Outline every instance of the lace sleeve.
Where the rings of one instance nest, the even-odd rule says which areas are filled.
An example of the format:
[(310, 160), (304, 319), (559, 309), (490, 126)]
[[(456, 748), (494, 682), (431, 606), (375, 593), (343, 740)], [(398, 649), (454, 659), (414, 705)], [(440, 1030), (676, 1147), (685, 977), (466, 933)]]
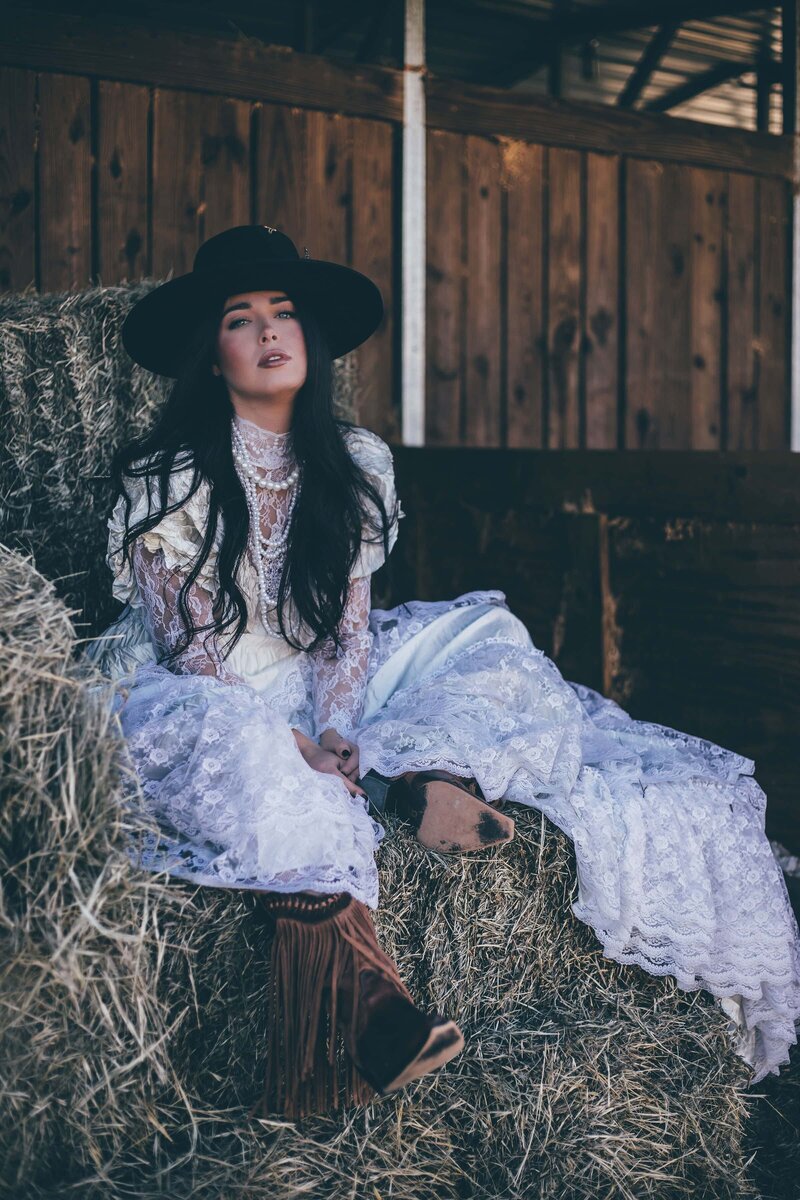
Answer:
[[(146, 626), (161, 658), (169, 653), (183, 635), (184, 627), (178, 606), (178, 596), (183, 580), (179, 572), (167, 565), (163, 548), (149, 551), (138, 537), (132, 546), (132, 571), (143, 602)], [(227, 683), (244, 683), (242, 679), (227, 667), (219, 652), (216, 636), (205, 631), (196, 635), (189, 647), (169, 666), (175, 674), (199, 674), (212, 675)], [(213, 598), (208, 590), (195, 581), (187, 593), (187, 604), (195, 625), (200, 626), (214, 622), (211, 610)]]
[(344, 612), (340, 634), (343, 649), (339, 656), (327, 654), (328, 646), (322, 645), (310, 654), (312, 665), (313, 700), (316, 724), (316, 737), (320, 736), (327, 728), (333, 728), (342, 736), (351, 739), (360, 717), (366, 687), (369, 656), (374, 636), (368, 626), (371, 594), (370, 576), (352, 579)]
[[(371, 477), (381, 496), (389, 519), (388, 548), (390, 554), (397, 540), (399, 519), (406, 517), (396, 492), (393, 456), (390, 447), (375, 432), (359, 427), (351, 428), (348, 438), (349, 449), (356, 461)], [(382, 540), (373, 540), (374, 534), (370, 530), (368, 538), (365, 532), (356, 564), (351, 572), (351, 579), (366, 576), (377, 571), (386, 560)], [(377, 522), (378, 512), (374, 508), (374, 516)]]

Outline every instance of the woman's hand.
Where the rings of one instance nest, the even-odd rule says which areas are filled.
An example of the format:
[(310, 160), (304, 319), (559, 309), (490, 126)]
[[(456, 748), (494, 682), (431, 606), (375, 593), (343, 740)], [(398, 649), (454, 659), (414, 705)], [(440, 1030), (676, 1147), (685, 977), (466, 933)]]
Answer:
[[(298, 731), (292, 730), (298, 747), (304, 759), (313, 769), (323, 772), (337, 775), (344, 783), (350, 793), (367, 799), (366, 794), (363, 789), (350, 779), (342, 768), (349, 762), (349, 758), (342, 759), (335, 752), (324, 747)], [(336, 733), (336, 737), (341, 742), (347, 742)], [(353, 743), (346, 743), (346, 748), (352, 747)], [(324, 732), (331, 734), (336, 731), (330, 730)]]
[(340, 735), (334, 728), (328, 728), (322, 732), (319, 738), (319, 744), (323, 749), (331, 751), (336, 754), (340, 761), (342, 773), (355, 782), (359, 776), (359, 750), (357, 744)]

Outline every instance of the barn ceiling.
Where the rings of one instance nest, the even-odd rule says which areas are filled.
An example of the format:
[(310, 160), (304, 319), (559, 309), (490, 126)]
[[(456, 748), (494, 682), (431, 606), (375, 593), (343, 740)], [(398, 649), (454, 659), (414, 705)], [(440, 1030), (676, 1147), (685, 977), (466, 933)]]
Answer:
[[(724, 125), (781, 133), (781, 8), (753, 8), (741, 3), (706, 0), (469, 0), (426, 0), (426, 52), (428, 69), (436, 75), (526, 93), (654, 111)], [(347, 61), (402, 66), (403, 0), (298, 0), (283, 6), (248, 0), (229, 0), (225, 4), (178, 0), (165, 3), (137, 0), (72, 0), (57, 9), (92, 16), (113, 16), (145, 25), (263, 41)], [(56, 5), (34, 1), (25, 7), (47, 11)]]

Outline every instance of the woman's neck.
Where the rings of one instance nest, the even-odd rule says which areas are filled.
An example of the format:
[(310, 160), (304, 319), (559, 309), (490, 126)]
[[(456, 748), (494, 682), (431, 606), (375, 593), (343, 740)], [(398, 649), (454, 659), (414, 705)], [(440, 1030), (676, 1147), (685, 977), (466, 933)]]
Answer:
[(290, 432), (292, 420), (292, 407), (287, 408), (283, 405), (273, 406), (267, 412), (264, 404), (244, 404), (232, 401), (235, 415), (240, 419), (269, 433), (281, 434)]
[(267, 439), (287, 439), (292, 431), (290, 430), (282, 431), (272, 430), (249, 418), (245, 417), (238, 413), (234, 413), (234, 419), (238, 425), (243, 426), (249, 431), (257, 431), (257, 435), (262, 435)]
[(291, 430), (280, 432), (267, 429), (235, 412), (233, 420), (241, 435), (249, 452), (256, 462), (264, 466), (282, 466), (285, 460), (291, 457), (292, 447), (292, 437)]

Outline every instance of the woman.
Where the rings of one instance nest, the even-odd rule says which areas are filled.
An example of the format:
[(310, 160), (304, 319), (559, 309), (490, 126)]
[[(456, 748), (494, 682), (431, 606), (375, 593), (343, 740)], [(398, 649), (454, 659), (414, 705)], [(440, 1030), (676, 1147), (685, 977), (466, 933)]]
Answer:
[(393, 780), (388, 805), (410, 819), (423, 846), (456, 853), (504, 843), (514, 835), (514, 822), (496, 803), (511, 801), (540, 808), (575, 844), (579, 889), (575, 914), (594, 928), (607, 956), (675, 977), (683, 989), (710, 989), (734, 1021), (737, 1051), (754, 1066), (753, 1083), (787, 1060), (800, 1010), (800, 939), (782, 876), (763, 832), (765, 799), (748, 758), (665, 727), (635, 720), (592, 689), (565, 681), (496, 591), (471, 592), (450, 601), (412, 601), (391, 610), (370, 609), (370, 575), (389, 557), (402, 513), (395, 495), (391, 451), (377, 435), (333, 418), (330, 362), (366, 340), (382, 319), (381, 293), (365, 276), (340, 265), (300, 257), (289, 238), (268, 226), (242, 226), (213, 237), (199, 249), (191, 272), (154, 290), (133, 308), (123, 327), (123, 343), (136, 362), (177, 380), (155, 429), (121, 451), (113, 465), (120, 495), (108, 524), (115, 597), (127, 603), (98, 662), (127, 686), (120, 690), (119, 718), (145, 795), (164, 833), (145, 853), (144, 864), (205, 885), (251, 889), (275, 925), (266, 1110), (294, 1116), (336, 1103), (335, 1030), (340, 1028), (351, 1066), (349, 1099), (392, 1090), (449, 1061), (464, 1045), (456, 1022), (417, 1010), (391, 961), (377, 944), (368, 910), (378, 905), (374, 852), (383, 830), (370, 814), (361, 779)]

